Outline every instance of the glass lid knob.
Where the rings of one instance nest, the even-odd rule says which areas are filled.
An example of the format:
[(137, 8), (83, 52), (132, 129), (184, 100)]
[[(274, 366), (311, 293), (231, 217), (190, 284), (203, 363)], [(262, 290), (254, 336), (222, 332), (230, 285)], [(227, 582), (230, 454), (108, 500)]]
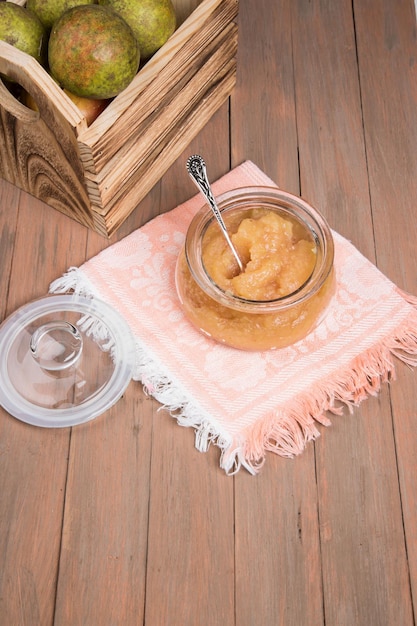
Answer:
[(68, 368), (75, 364), (81, 355), (83, 344), (83, 340), (81, 335), (77, 328), (71, 323), (66, 321), (52, 321), (42, 325), (32, 334), (30, 342), (30, 352), (41, 368), (51, 371), (60, 371)]

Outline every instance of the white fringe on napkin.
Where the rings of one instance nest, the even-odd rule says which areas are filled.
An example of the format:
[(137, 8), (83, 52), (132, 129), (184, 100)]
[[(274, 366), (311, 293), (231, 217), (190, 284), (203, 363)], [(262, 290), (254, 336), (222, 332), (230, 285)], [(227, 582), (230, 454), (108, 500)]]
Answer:
[[(202, 416), (202, 410), (189, 400), (186, 393), (172, 378), (168, 373), (164, 373), (164, 365), (153, 358), (141, 341), (135, 338), (136, 363), (132, 375), (133, 380), (142, 383), (145, 393), (151, 395), (161, 404), (160, 408), (168, 411), (177, 421), (179, 425), (195, 428), (195, 447), (201, 452), (207, 452), (211, 443), (217, 445), (221, 451), (222, 457), (219, 465), (229, 474), (237, 472), (243, 465), (251, 474), (255, 473), (253, 467), (241, 456), (239, 448), (231, 454), (230, 447), (230, 437), (218, 431), (209, 415)], [(52, 282), (49, 289), (50, 293), (59, 294), (72, 293), (93, 299), (102, 299), (98, 291), (82, 270), (76, 267), (70, 267), (64, 275)], [(89, 320), (85, 318), (83, 322), (83, 329), (89, 328), (93, 335), (101, 340), (102, 332), (96, 320)]]

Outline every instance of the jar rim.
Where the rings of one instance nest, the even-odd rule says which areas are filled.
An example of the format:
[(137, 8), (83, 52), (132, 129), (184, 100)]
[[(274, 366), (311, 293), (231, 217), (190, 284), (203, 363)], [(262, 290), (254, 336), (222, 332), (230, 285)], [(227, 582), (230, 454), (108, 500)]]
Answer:
[(206, 271), (202, 259), (202, 239), (208, 227), (215, 219), (209, 207), (205, 204), (194, 216), (187, 231), (184, 248), (186, 261), (193, 278), (204, 292), (218, 302), (228, 307), (242, 311), (263, 313), (284, 310), (312, 297), (320, 289), (332, 270), (334, 257), (334, 244), (331, 230), (326, 220), (320, 212), (300, 197), (275, 187), (265, 186), (239, 187), (219, 195), (216, 199), (220, 212), (224, 215), (232, 211), (253, 208), (254, 204), (286, 214), (301, 223), (311, 235), (316, 245), (318, 253), (316, 263), (311, 274), (304, 283), (293, 292), (272, 300), (249, 300), (225, 291), (214, 282)]

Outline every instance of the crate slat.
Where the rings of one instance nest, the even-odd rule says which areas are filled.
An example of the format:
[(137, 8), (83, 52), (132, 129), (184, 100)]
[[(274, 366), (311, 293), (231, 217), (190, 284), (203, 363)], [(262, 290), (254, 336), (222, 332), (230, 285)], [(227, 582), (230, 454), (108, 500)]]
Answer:
[[(182, 134), (184, 126), (189, 129), (194, 127), (188, 124), (186, 119), (196, 108), (201, 101), (201, 108), (207, 106), (208, 98), (211, 96), (213, 104), (220, 106), (225, 101), (224, 92), (218, 88), (226, 80), (225, 84), (229, 86), (232, 84), (230, 79), (234, 79), (235, 75), (235, 66), (230, 62), (226, 68), (228, 70), (222, 76), (218, 76), (214, 85), (209, 86), (209, 89), (204, 92), (199, 101), (193, 102), (193, 106), (176, 123), (175, 127), (170, 130), (159, 142), (152, 147), (144, 157), (137, 170), (137, 176), (129, 178), (129, 184), (125, 185), (122, 192), (111, 195), (111, 202), (106, 204), (106, 212), (102, 214), (109, 217), (116, 211), (115, 207), (123, 206), (124, 212), (133, 200), (138, 203), (143, 196), (143, 181), (149, 179), (157, 181), (158, 175), (147, 177), (149, 167), (154, 167), (160, 153), (164, 152), (166, 145), (171, 145), (176, 142), (179, 147), (179, 138), (186, 139), (184, 143), (184, 149), (190, 141), (188, 137), (185, 138)], [(208, 112), (203, 115), (206, 124), (209, 117)], [(204, 125), (200, 125), (200, 130), (203, 126)], [(182, 153), (182, 149), (178, 155)]]
[(191, 114), (177, 130), (176, 134), (169, 142), (165, 143), (161, 152), (156, 155), (152, 155), (152, 160), (144, 164), (144, 173), (139, 183), (123, 196), (106, 216), (103, 216), (106, 232), (111, 236), (119, 227), (131, 212), (128, 207), (132, 205), (136, 206), (154, 186), (170, 167), (175, 159), (179, 157), (194, 136), (200, 131), (219, 108), (228, 98), (236, 82), (236, 71), (234, 67), (229, 74), (213, 89), (204, 98), (193, 110)]
[(117, 197), (125, 192), (127, 187), (137, 183), (140, 177), (141, 163), (146, 160), (148, 155), (175, 130), (176, 126), (181, 119), (190, 113), (195, 105), (206, 91), (218, 82), (227, 71), (229, 65), (234, 66), (233, 54), (237, 51), (237, 35), (234, 25), (225, 32), (226, 37), (207, 61), (200, 69), (165, 105), (162, 116), (157, 114), (136, 134), (131, 135), (114, 158), (97, 176), (92, 177), (87, 173), (86, 177), (92, 181), (96, 181), (97, 186), (101, 189), (101, 205), (110, 207)]

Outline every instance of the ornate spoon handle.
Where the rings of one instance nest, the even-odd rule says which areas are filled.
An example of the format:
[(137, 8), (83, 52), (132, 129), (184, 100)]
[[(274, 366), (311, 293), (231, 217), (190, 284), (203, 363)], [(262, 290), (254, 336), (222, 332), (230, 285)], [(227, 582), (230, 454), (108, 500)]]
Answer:
[(243, 271), (243, 264), (232, 242), (228, 233), (220, 211), (219, 210), (211, 189), (207, 174), (205, 162), (201, 156), (197, 155), (192, 155), (187, 162), (187, 169), (190, 176), (207, 201), (215, 216), (220, 226), (224, 236), (235, 258), (241, 272)]

